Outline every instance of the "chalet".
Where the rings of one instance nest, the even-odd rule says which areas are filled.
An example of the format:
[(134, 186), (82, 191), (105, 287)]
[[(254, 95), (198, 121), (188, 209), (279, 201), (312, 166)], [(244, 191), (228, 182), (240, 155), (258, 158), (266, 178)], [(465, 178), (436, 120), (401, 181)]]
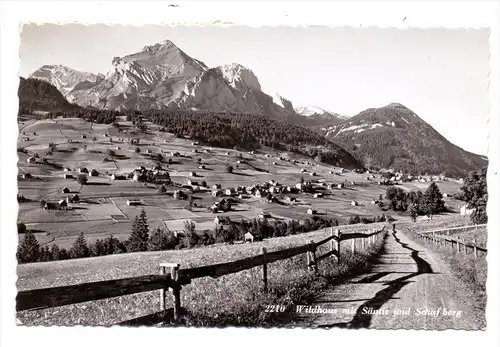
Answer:
[(205, 149), (204, 151), (205, 153), (209, 153), (212, 152), (208, 149)]
[(230, 223), (231, 222), (229, 217), (223, 216), (217, 216), (216, 218), (215, 216), (214, 223), (217, 225), (226, 225)]
[(296, 198), (294, 197), (287, 196), (286, 200), (290, 202), (295, 202), (296, 200)]
[(175, 157), (179, 157), (180, 155), (180, 153), (178, 152), (171, 152), (171, 155)]
[(151, 154), (152, 153), (151, 150), (147, 149), (146, 152), (146, 153)]
[(189, 176), (196, 177), (196, 173), (195, 172), (191, 172), (190, 171)]
[(59, 208), (63, 208), (63, 209), (67, 207), (68, 205), (68, 204), (65, 199), (62, 199), (58, 202)]
[(196, 184), (197, 185), (192, 185), (192, 190), (195, 191), (199, 191), (201, 190), (200, 186)]
[(35, 163), (36, 161), (37, 160), (33, 157), (29, 157), (28, 159), (27, 157), (27, 163)]
[(108, 137), (110, 136), (106, 133), (105, 132), (104, 137)]
[(269, 154), (265, 154), (265, 157), (268, 158), (271, 156)]
[(85, 139), (87, 137), (85, 136), (87, 135), (83, 134), (82, 133), (81, 138)]
[(263, 213), (259, 214), (259, 218), (262, 219), (266, 219), (271, 217), (271, 214), (266, 212), (261, 212)]
[(317, 212), (316, 210), (312, 209), (308, 209), (307, 212), (307, 214), (312, 215), (316, 214)]
[(70, 168), (66, 167), (65, 167), (63, 171), (65, 172), (69, 172), (72, 170)]
[(142, 204), (140, 200), (132, 199), (127, 199), (127, 202), (126, 202), (128, 206), (134, 206)]
[(226, 155), (229, 156), (230, 154), (230, 152), (226, 152)]
[(250, 154), (255, 154), (255, 151), (251, 151)]
[(27, 178), (31, 178), (33, 176), (29, 173), (24, 173), (22, 176), (22, 178), (27, 179)]
[(70, 193), (70, 189), (68, 187), (64, 187), (62, 190), (62, 193)]
[(443, 197), (448, 197), (449, 195), (447, 193), (443, 193)]
[(261, 191), (257, 189), (255, 192), (255, 197), (257, 198), (261, 198), (262, 196), (262, 195)]
[(301, 173), (303, 173), (307, 171), (306, 169), (302, 168), (301, 171)]
[(366, 180), (370, 180), (371, 179), (368, 175), (368, 177), (366, 177)]
[(197, 145), (200, 143), (196, 142), (192, 142), (191, 145), (194, 145), (192, 146)]
[(88, 173), (88, 169), (83, 167), (81, 168), (79, 168), (78, 172), (81, 173)]
[(191, 180), (187, 180), (187, 185), (194, 186), (198, 186), (198, 182), (196, 181)]
[(125, 178), (124, 176), (116, 174), (112, 174), (110, 178), (112, 179), (110, 180), (121, 180)]
[(329, 171), (329, 174), (333, 174), (333, 171)]
[(314, 198), (322, 198), (323, 197), (323, 193), (316, 193), (312, 196), (314, 196)]
[(100, 173), (96, 170), (94, 169), (93, 168), (89, 174), (89, 176), (98, 176), (99, 174)]
[(304, 186), (304, 184), (302, 183), (297, 183), (295, 187), (299, 190), (303, 190)]
[(193, 153), (198, 153), (198, 149), (193, 149)]
[(184, 199), (186, 197), (186, 193), (184, 193), (184, 192), (180, 190), (176, 190), (173, 195), (174, 199)]
[(310, 176), (316, 176), (316, 173), (314, 172), (309, 173)]
[(371, 204), (375, 204), (378, 202), (376, 200), (372, 200), (371, 203)]
[(216, 197), (221, 196), (223, 195), (221, 190), (213, 190), (211, 194), (212, 194), (212, 196)]
[(350, 184), (354, 186), (355, 184), (355, 182), (351, 181)]
[(205, 165), (201, 165), (197, 168), (204, 170), (206, 169)]
[(221, 189), (221, 184), (215, 184), (210, 187), (214, 190)]
[(344, 183), (339, 183), (338, 185), (337, 183), (337, 188), (340, 189), (344, 188)]
[(460, 214), (463, 216), (471, 215), (474, 210), (475, 209), (469, 209), (468, 210), (467, 205), (462, 205), (464, 206), (461, 206), (460, 210)]
[(138, 172), (135, 172), (133, 175), (132, 180), (135, 182), (139, 182), (141, 178), (142, 175)]
[(351, 200), (351, 206), (358, 206), (358, 202), (353, 200), (352, 202)]
[(249, 242), (253, 243), (254, 241), (254, 236), (249, 232), (248, 232), (244, 234), (244, 243)]
[(340, 173), (344, 173), (345, 171), (344, 167), (343, 169), (342, 167), (340, 170)]
[(235, 193), (235, 192), (234, 188), (229, 188), (225, 190), (225, 195), (230, 196), (234, 195)]

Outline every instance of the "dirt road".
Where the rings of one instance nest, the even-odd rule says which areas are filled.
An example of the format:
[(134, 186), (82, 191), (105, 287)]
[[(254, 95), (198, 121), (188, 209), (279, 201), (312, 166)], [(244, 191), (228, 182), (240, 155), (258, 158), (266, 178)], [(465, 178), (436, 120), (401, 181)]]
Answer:
[(397, 231), (391, 231), (386, 238), (385, 251), (370, 272), (351, 279), (345, 283), (322, 293), (312, 303), (297, 307), (292, 326), (329, 328), (330, 327), (392, 329), (430, 329), (434, 330), (453, 329), (484, 329), (484, 313), (480, 314), (473, 306), (470, 294), (450, 273), (447, 265), (434, 253)]

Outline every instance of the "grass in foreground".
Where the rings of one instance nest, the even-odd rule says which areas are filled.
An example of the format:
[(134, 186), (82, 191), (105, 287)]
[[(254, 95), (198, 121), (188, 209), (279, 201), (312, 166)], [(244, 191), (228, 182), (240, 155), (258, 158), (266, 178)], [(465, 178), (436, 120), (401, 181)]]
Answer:
[[(334, 259), (326, 259), (318, 264), (320, 276), (316, 276), (307, 270), (305, 254), (286, 260), (268, 264), (268, 277), (269, 293), (263, 294), (261, 278), (263, 272), (260, 267), (221, 277), (217, 279), (207, 278), (198, 279), (181, 289), (181, 305), (187, 312), (184, 323), (188, 325), (201, 326), (271, 326), (275, 325), (278, 317), (265, 313), (265, 306), (271, 304), (291, 305), (306, 301), (318, 290), (327, 286), (332, 281), (367, 266), (371, 257), (380, 250), (381, 244), (352, 256), (347, 248), (342, 248), (342, 262), (338, 267)], [(260, 253), (262, 247), (266, 247), (270, 251), (301, 245), (311, 240), (319, 241), (330, 235), (322, 231), (267, 240), (259, 243), (241, 245), (208, 247), (203, 249), (118, 255), (92, 259), (23, 265), (18, 267), (18, 286), (19, 290), (62, 285), (159, 273), (159, 262), (179, 262), (183, 268), (224, 262), (239, 259)], [(25, 325), (112, 325), (138, 317), (154, 314), (160, 307), (158, 291), (144, 293), (42, 310), (30, 312), (26, 311), (17, 313), (17, 318)], [(323, 245), (317, 255), (321, 255), (328, 251), (328, 245)], [(172, 307), (173, 303), (169, 295), (167, 307)], [(366, 229), (371, 230), (375, 225), (368, 225)]]

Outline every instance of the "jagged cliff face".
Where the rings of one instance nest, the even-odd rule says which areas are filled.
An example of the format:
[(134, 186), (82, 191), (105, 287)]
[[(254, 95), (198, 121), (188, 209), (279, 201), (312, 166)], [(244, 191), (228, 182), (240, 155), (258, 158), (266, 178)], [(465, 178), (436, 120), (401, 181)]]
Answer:
[(42, 80), (49, 83), (57, 88), (66, 99), (72, 101), (71, 91), (75, 89), (75, 87), (82, 88), (88, 88), (102, 81), (106, 77), (102, 74), (95, 74), (87, 72), (82, 72), (60, 65), (44, 65), (29, 76), (32, 78)]
[[(61, 67), (61, 72), (56, 74), (51, 70), (43, 67), (35, 72), (32, 77), (45, 79), (64, 92), (67, 99), (81, 106), (92, 106), (105, 109), (136, 109), (141, 110), (174, 107), (257, 114), (266, 115), (275, 118), (283, 118), (295, 113), (290, 102), (284, 107), (281, 102), (276, 105), (272, 98), (263, 92), (257, 77), (250, 69), (235, 63), (209, 68), (202, 62), (189, 56), (170, 41), (166, 40), (157, 44), (145, 47), (139, 52), (122, 57), (112, 58), (112, 68), (105, 76), (92, 74)], [(69, 79), (64, 76), (76, 76)]]

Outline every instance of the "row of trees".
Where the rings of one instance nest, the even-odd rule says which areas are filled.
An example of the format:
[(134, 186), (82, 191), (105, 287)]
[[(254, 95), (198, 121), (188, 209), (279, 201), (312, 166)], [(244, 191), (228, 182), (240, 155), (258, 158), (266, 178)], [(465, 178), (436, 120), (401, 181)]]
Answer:
[[(347, 152), (318, 134), (308, 129), (258, 115), (236, 114), (226, 114), (211, 112), (204, 112), (185, 110), (171, 110), (167, 111), (157, 110), (150, 110), (143, 113), (143, 117), (160, 126), (163, 131), (167, 131), (182, 137), (187, 137), (201, 141), (206, 144), (213, 146), (227, 148), (239, 148), (243, 150), (251, 150), (266, 146), (279, 150), (283, 150), (300, 153), (312, 157), (317, 157), (326, 162), (337, 165), (343, 163), (347, 165), (360, 166), (358, 162)], [(132, 120), (141, 118), (131, 113), (126, 116)], [(318, 146), (323, 147), (322, 151), (313, 148)]]
[(369, 218), (370, 217), (361, 217), (358, 215), (351, 216), (349, 220), (348, 224), (358, 224), (362, 223), (363, 224), (367, 224), (383, 222), (391, 222), (395, 220), (390, 216), (385, 214), (382, 215), (380, 215)]
[(488, 222), (488, 218), (486, 208), (488, 199), (487, 180), (487, 168), (485, 167), (480, 170), (470, 172), (465, 179), (460, 192), (456, 197), (458, 199), (466, 202), (469, 209), (474, 209), (470, 217), (475, 224), (483, 224)]
[(389, 206), (392, 210), (397, 211), (408, 212), (411, 218), (415, 221), (418, 215), (433, 215), (445, 211), (445, 206), (442, 194), (439, 189), (436, 183), (432, 182), (427, 189), (425, 193), (418, 191), (405, 192), (404, 190), (398, 187), (391, 186), (387, 188), (385, 197), (389, 202)]
[(117, 122), (117, 117), (121, 115), (120, 111), (108, 110), (103, 110), (91, 108), (79, 108), (81, 109), (70, 111), (61, 111), (49, 112), (46, 116), (46, 118), (51, 119), (60, 117), (65, 118), (81, 118), (87, 121), (100, 124), (112, 124)]

